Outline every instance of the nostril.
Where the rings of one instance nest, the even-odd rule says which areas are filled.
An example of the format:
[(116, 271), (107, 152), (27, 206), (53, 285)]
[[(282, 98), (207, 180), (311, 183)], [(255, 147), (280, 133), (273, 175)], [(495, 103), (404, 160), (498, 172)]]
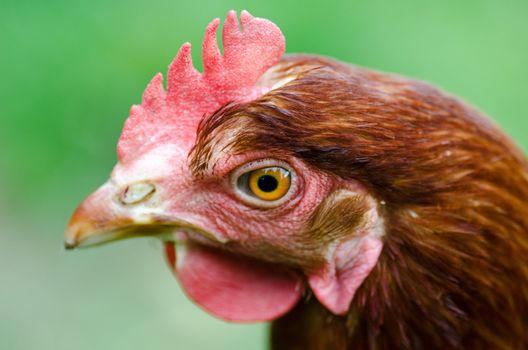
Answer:
[(121, 195), (120, 200), (123, 204), (127, 205), (136, 204), (142, 202), (146, 200), (155, 192), (155, 188), (152, 184), (144, 183), (138, 183), (129, 186), (125, 189)]

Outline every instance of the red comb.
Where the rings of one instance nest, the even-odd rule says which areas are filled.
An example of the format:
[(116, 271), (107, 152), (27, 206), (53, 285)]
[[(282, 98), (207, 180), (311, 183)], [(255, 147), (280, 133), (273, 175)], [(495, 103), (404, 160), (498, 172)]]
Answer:
[(144, 93), (141, 106), (132, 106), (130, 116), (126, 123), (118, 145), (118, 155), (120, 160), (144, 144), (164, 142), (180, 137), (181, 142), (193, 142), (197, 126), (202, 117), (213, 112), (228, 102), (239, 102), (253, 99), (267, 92), (268, 88), (255, 86), (256, 82), (265, 71), (278, 61), (284, 51), (285, 41), (280, 29), (273, 23), (265, 19), (255, 18), (246, 11), (242, 11), (240, 15), (241, 30), (238, 25), (235, 11), (230, 11), (222, 29), (223, 55), (219, 52), (216, 35), (219, 19), (215, 19), (207, 26), (202, 47), (202, 57), (204, 72), (200, 73), (194, 68), (191, 57), (191, 44), (184, 43), (168, 69), (167, 92), (163, 89), (163, 77), (158, 73), (149, 83)]

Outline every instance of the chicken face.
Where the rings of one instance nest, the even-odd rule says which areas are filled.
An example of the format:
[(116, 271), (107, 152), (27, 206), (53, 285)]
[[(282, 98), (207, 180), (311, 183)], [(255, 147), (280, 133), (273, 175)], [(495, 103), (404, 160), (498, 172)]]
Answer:
[(258, 321), (275, 319), (290, 310), (304, 294), (306, 281), (322, 304), (336, 314), (344, 314), (348, 309), (355, 292), (375, 265), (382, 247), (383, 225), (375, 200), (359, 182), (339, 178), (305, 163), (285, 150), (247, 149), (242, 152), (235, 151), (234, 144), (243, 143), (247, 123), (243, 117), (212, 134), (207, 131), (232, 106), (254, 101), (294, 80), (299, 71), (278, 72), (279, 64), (261, 76), (282, 54), (284, 47), (282, 34), (270, 21), (254, 18), (244, 11), (241, 15), (242, 33), (238, 29), (234, 13), (230, 13), (223, 30), (224, 56), (219, 56), (215, 35), (218, 20), (213, 21), (207, 29), (203, 47), (204, 75), (195, 71), (190, 60), (190, 46), (185, 44), (169, 68), (167, 93), (163, 88), (161, 74), (155, 77), (145, 91), (142, 106), (133, 106), (118, 145), (118, 162), (108, 182), (85, 200), (73, 215), (66, 232), (65, 243), (68, 248), (94, 245), (134, 236), (156, 236), (164, 241), (167, 260), (189, 297), (216, 316), (233, 321)]
[[(376, 262), (381, 246), (379, 239), (381, 235), (375, 203), (361, 185), (342, 181), (312, 168), (293, 158), (282, 158), (262, 152), (253, 152), (232, 156), (226, 154), (216, 159), (215, 166), (206, 171), (194, 172), (188, 166), (188, 151), (177, 144), (163, 144), (148, 151), (137, 158), (118, 164), (107, 182), (78, 208), (66, 233), (67, 246), (86, 246), (139, 235), (156, 235), (165, 241), (167, 259), (188, 295), (211, 313), (228, 320), (249, 321), (274, 319), (292, 308), (304, 292), (304, 274), (321, 301), (336, 313), (345, 313), (356, 289)], [(175, 244), (184, 247), (176, 259)]]

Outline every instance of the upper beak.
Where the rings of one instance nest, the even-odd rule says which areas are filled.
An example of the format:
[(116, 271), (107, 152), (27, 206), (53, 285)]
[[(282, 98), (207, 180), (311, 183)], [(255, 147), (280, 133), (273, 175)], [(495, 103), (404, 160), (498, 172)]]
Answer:
[(159, 235), (174, 229), (175, 223), (165, 218), (159, 207), (159, 203), (151, 197), (155, 196), (156, 188), (151, 184), (142, 183), (129, 186), (118, 193), (112, 183), (108, 182), (81, 203), (72, 216), (65, 232), (64, 244), (66, 249), (73, 249), (79, 247), (92, 246), (126, 238), (150, 235)]

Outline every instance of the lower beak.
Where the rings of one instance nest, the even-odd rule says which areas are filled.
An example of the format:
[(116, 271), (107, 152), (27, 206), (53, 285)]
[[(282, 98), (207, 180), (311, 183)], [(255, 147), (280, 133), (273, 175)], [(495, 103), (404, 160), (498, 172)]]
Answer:
[(136, 197), (136, 202), (127, 204), (123, 202), (119, 195), (117, 195), (112, 184), (106, 183), (81, 203), (72, 216), (65, 232), (64, 244), (66, 249), (72, 249), (82, 247), (99, 245), (113, 241), (140, 236), (159, 236), (173, 231), (176, 224), (163, 216), (149, 198), (153, 191), (145, 193), (144, 197)]

